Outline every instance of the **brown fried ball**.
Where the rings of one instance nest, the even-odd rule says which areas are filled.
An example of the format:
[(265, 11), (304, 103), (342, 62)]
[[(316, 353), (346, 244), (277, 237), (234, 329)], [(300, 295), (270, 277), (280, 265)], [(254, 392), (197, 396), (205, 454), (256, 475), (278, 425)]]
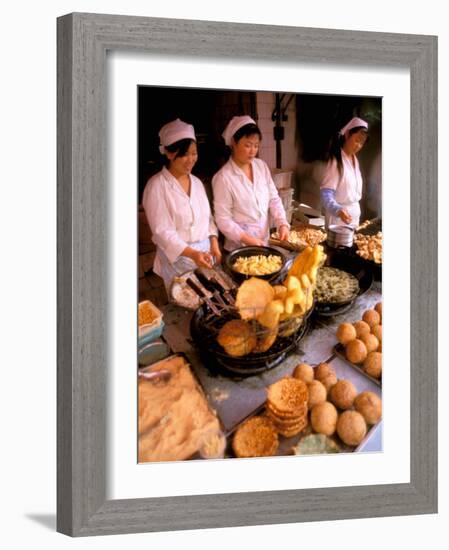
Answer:
[(353, 325), (356, 330), (357, 336), (359, 339), (361, 335), (366, 333), (370, 333), (370, 326), (364, 321), (361, 320), (354, 322)]
[(341, 323), (338, 328), (336, 334), (338, 340), (341, 344), (345, 345), (352, 340), (354, 340), (357, 336), (356, 330), (354, 326), (350, 323)]
[(368, 353), (365, 345), (360, 339), (356, 339), (348, 343), (346, 347), (346, 356), (349, 361), (355, 364), (359, 364), (363, 362), (366, 358)]
[(375, 378), (380, 378), (382, 371), (382, 352), (374, 351), (369, 353), (363, 363), (363, 370), (369, 375)]
[(309, 364), (301, 363), (296, 366), (292, 374), (293, 377), (301, 380), (307, 384), (313, 381), (314, 377), (314, 369)]
[(324, 377), (321, 381), (327, 392), (337, 383), (337, 378), (336, 374), (331, 373)]
[(337, 424), (337, 432), (341, 440), (346, 444), (350, 446), (354, 446), (359, 445), (365, 436), (367, 431), (366, 423), (364, 417), (359, 412), (351, 410), (344, 411), (339, 417)]
[(315, 432), (330, 436), (335, 432), (337, 424), (338, 414), (336, 409), (332, 403), (326, 401), (317, 405), (311, 409), (311, 422), (312, 428)]
[(351, 408), (353, 404), (354, 400), (357, 395), (357, 391), (354, 385), (349, 380), (341, 379), (330, 389), (329, 393), (329, 397), (333, 404), (340, 409), (345, 410)]
[(316, 368), (315, 366), (314, 373), (315, 379), (321, 381), (330, 374), (331, 374), (335, 375), (335, 371), (331, 365), (327, 363), (320, 363)]
[(373, 326), (371, 333), (378, 339), (379, 343), (382, 341), (382, 325), (380, 324)]
[(375, 310), (374, 309), (370, 309), (365, 311), (362, 317), (362, 320), (366, 322), (370, 327), (370, 331), (374, 325), (380, 324), (380, 317), (379, 313)]
[(379, 314), (382, 321), (382, 302), (378, 302), (375, 306), (374, 308)]
[(360, 340), (364, 343), (368, 353), (372, 351), (376, 351), (379, 345), (379, 341), (374, 334), (368, 333), (369, 334), (364, 334), (360, 336)]
[(307, 404), (309, 410), (320, 403), (325, 402), (327, 397), (327, 391), (325, 387), (321, 382), (317, 380), (312, 380), (308, 385), (308, 400)]
[(354, 401), (354, 406), (357, 411), (362, 414), (367, 424), (375, 424), (381, 419), (382, 413), (382, 402), (378, 395), (373, 392), (368, 391), (364, 391), (357, 396)]

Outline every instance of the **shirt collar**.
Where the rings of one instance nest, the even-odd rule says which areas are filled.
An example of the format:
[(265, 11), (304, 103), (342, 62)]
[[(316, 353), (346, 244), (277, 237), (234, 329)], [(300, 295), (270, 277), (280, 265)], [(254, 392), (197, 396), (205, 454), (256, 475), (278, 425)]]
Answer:
[[(230, 166), (231, 168), (237, 176), (238, 175), (244, 177), (245, 175), (242, 169), (234, 162), (231, 156), (229, 159)], [(253, 167), (254, 168), (254, 163), (255, 162), (251, 161), (251, 164)], [(253, 174), (254, 172), (254, 170), (253, 169)]]
[[(167, 181), (172, 187), (174, 189), (178, 192), (183, 196), (189, 198), (189, 197), (183, 190), (181, 186), (174, 176), (172, 175), (166, 166), (165, 165), (162, 169), (162, 173), (165, 178)], [(190, 173), (191, 189), (190, 194), (190, 198), (192, 197), (193, 193), (193, 186), (194, 188), (192, 175)]]

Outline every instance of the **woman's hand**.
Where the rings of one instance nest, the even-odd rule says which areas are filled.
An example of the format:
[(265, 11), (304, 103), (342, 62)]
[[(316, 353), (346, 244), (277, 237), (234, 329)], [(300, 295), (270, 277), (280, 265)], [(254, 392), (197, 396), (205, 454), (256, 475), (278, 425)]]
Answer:
[(279, 239), (282, 241), (288, 241), (289, 237), (289, 227), (285, 225), (281, 225), (278, 230), (279, 235)]
[(244, 234), (240, 239), (243, 244), (247, 246), (265, 246), (265, 242), (262, 240), (247, 234)]
[(191, 254), (191, 259), (195, 262), (198, 267), (211, 268), (212, 268), (213, 264), (213, 259), (211, 254), (207, 252), (204, 252), (196, 250)]
[(220, 262), (221, 264), (222, 256), (217, 239), (212, 239), (211, 242), (210, 252), (215, 260), (215, 263), (219, 264)]
[(186, 247), (183, 251), (181, 255), (186, 257), (190, 259), (199, 267), (211, 268), (213, 266), (213, 262), (212, 255), (209, 253), (194, 249), (191, 247)]
[(348, 212), (346, 210), (342, 209), (338, 212), (339, 219), (340, 218), (344, 223), (349, 224), (352, 222), (352, 218)]

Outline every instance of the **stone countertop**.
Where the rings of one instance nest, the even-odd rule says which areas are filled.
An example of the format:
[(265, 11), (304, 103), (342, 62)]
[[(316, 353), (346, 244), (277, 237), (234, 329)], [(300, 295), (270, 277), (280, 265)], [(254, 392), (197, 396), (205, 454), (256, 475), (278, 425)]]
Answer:
[[(202, 386), (212, 407), (216, 410), (226, 433), (230, 433), (243, 420), (262, 407), (266, 398), (266, 387), (286, 375), (290, 375), (296, 365), (302, 361), (313, 366), (325, 361), (333, 361), (339, 368), (337, 374), (341, 378), (347, 378), (354, 382), (360, 392), (367, 387), (359, 388), (363, 375), (334, 355), (334, 347), (337, 342), (335, 334), (339, 324), (346, 321), (353, 322), (360, 319), (366, 309), (373, 308), (375, 304), (381, 300), (381, 284), (376, 282), (367, 292), (359, 296), (350, 310), (342, 314), (330, 317), (311, 316), (310, 327), (306, 335), (299, 342), (296, 351), (291, 353), (277, 366), (263, 373), (251, 376), (225, 375), (217, 369), (213, 363), (208, 365), (190, 340), (190, 321), (193, 313), (172, 304), (162, 307), (165, 325), (163, 336), (173, 352), (185, 354)], [(376, 430), (372, 430), (376, 436), (375, 441), (367, 441), (363, 450), (381, 450), (381, 424)], [(368, 380), (367, 385), (377, 393), (381, 392), (380, 388)]]

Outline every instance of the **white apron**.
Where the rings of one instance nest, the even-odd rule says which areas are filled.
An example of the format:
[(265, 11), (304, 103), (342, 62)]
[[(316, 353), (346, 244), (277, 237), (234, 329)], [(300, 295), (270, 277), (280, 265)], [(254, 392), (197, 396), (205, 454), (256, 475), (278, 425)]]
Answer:
[[(195, 262), (189, 258), (180, 255), (174, 263), (170, 262), (162, 249), (158, 247), (153, 270), (158, 275), (163, 279), (167, 293), (170, 299), (170, 287), (174, 277), (197, 268), (197, 266)], [(204, 240), (193, 243), (188, 243), (188, 246), (196, 250), (206, 252), (210, 252), (210, 242), (209, 238), (204, 239)]]
[[(359, 202), (362, 196), (362, 189), (363, 181), (357, 157), (353, 156), (354, 164), (351, 158), (342, 149), (342, 156), (343, 172), (341, 178), (338, 170), (336, 161), (332, 161), (327, 167), (321, 186), (321, 188), (326, 188), (335, 190), (335, 200), (339, 204), (348, 212), (352, 219), (350, 225), (356, 228), (359, 224), (361, 211)], [(325, 217), (326, 228), (330, 225), (348, 225), (337, 216), (326, 212)]]
[(360, 207), (359, 202), (349, 204), (344, 204), (340, 203), (343, 207), (349, 214), (353, 220), (349, 224), (345, 223), (340, 217), (325, 213), (325, 227), (327, 228), (332, 225), (343, 225), (345, 226), (349, 225), (355, 228), (359, 225), (361, 211)]

